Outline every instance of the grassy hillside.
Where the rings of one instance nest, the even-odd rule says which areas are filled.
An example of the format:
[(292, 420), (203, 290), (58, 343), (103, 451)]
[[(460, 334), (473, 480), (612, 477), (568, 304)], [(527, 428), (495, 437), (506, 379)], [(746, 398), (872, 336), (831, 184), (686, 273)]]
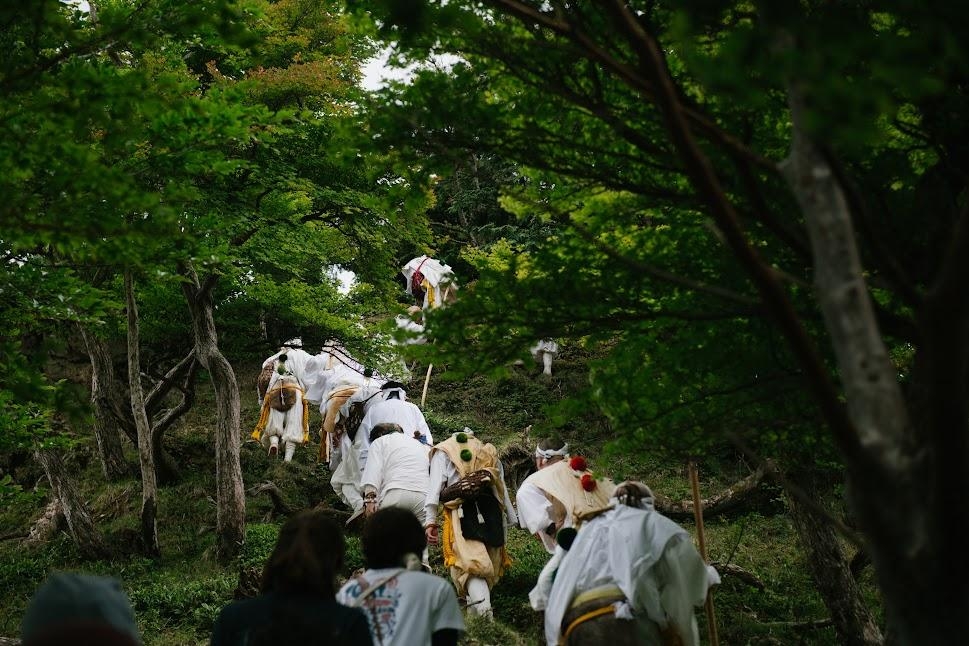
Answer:
[[(0, 636), (16, 636), (27, 599), (49, 571), (61, 568), (119, 576), (133, 601), (147, 646), (206, 644), (214, 618), (242, 582), (249, 584), (273, 545), (281, 522), (268, 495), (247, 497), (247, 544), (237, 567), (222, 568), (213, 561), (214, 473), (210, 385), (201, 383), (198, 404), (185, 420), (166, 436), (166, 446), (182, 469), (180, 482), (160, 490), (159, 525), (162, 556), (157, 562), (136, 555), (140, 486), (135, 478), (106, 485), (87, 445), (80, 446), (71, 460), (100, 528), (119, 555), (109, 561), (83, 562), (63, 531), (43, 546), (25, 547), (20, 538), (43, 511), (46, 501), (42, 471), (26, 456), (8, 456), (14, 478), (28, 490), (37, 485), (36, 496), (0, 507), (0, 586), (8, 593), (0, 598)], [(722, 644), (836, 644), (832, 629), (809, 623), (826, 617), (826, 611), (807, 576), (793, 529), (784, 515), (754, 513), (706, 524), (708, 551), (712, 560), (738, 565), (765, 584), (762, 590), (729, 575), (715, 594), (719, 631)], [(432, 377), (425, 414), (437, 439), (466, 425), (501, 449), (513, 450), (530, 424), (539, 428), (544, 420), (543, 407), (579, 387), (585, 379), (585, 357), (567, 351), (550, 379), (530, 365), (515, 369), (507, 379), (495, 382), (480, 378), (448, 382), (440, 372)], [(526, 597), (547, 557), (537, 541), (521, 530), (513, 528), (508, 542), (515, 565), (494, 591), (496, 622), (471, 621), (466, 644), (539, 644), (541, 632), (540, 616), (529, 608)], [(643, 479), (657, 492), (678, 500), (690, 496), (683, 464), (664, 463), (645, 448), (637, 455), (609, 455), (603, 448), (611, 433), (604, 421), (590, 414), (565, 431), (573, 450), (588, 456), (599, 472)], [(246, 488), (269, 480), (279, 487), (288, 506), (295, 509), (335, 503), (326, 468), (315, 463), (315, 444), (300, 450), (291, 465), (267, 458), (259, 446), (250, 442), (243, 445), (242, 460)], [(739, 460), (721, 458), (700, 464), (703, 494), (711, 495), (748, 471)], [(236, 365), (242, 390), (244, 438), (259, 417), (254, 392), (256, 361)], [(357, 536), (349, 536), (347, 573), (363, 565)], [(423, 373), (410, 387), (412, 398), (419, 402)], [(433, 552), (437, 570), (443, 574), (439, 551)], [(136, 455), (129, 445), (127, 455), (134, 466)], [(700, 610), (701, 632), (705, 634), (705, 621)], [(310, 423), (318, 427), (318, 411)]]

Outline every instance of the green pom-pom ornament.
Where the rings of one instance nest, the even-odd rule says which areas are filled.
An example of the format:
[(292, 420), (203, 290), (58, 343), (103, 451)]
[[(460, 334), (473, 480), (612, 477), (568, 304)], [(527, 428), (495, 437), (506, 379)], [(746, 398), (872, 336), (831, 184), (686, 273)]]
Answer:
[(460, 457), (463, 461), (468, 462), (472, 461), (473, 456), (472, 452), (468, 449), (463, 449), (460, 453)]
[(277, 368), (277, 373), (280, 375), (286, 375), (287, 371), (285, 364), (281, 363), (280, 363)]
[(462, 432), (458, 432), (456, 435), (456, 441), (460, 443), (465, 443), (468, 441), (468, 437), (466, 433)]

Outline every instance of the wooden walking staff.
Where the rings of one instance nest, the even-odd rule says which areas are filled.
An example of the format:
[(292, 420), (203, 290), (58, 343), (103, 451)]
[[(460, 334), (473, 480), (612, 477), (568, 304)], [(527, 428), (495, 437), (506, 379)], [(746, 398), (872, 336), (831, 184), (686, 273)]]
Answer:
[[(420, 406), (423, 410), (425, 403), (429, 385), (429, 381), (433, 368), (433, 364), (429, 364), (426, 374), (422, 393)], [(441, 306), (445, 302), (449, 294), (451, 286), (449, 284), (445, 289), (441, 301)]]
[(433, 364), (429, 364), (424, 382), (420, 405), (423, 410), (428, 390), (429, 384), (429, 380), (432, 372)]
[[(688, 473), (691, 485), (697, 534), (699, 553), (704, 562), (709, 563), (706, 551), (703, 520), (697, 467), (694, 459), (689, 459), (688, 464)], [(705, 601), (705, 606), (710, 644), (714, 646), (718, 646), (719, 643), (712, 594), (712, 590), (709, 590)]]

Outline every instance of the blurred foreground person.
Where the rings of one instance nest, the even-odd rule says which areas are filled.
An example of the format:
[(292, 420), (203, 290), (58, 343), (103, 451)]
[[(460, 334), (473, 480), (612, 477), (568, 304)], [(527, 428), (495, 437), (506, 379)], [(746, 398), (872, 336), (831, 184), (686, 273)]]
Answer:
[[(548, 645), (671, 646), (699, 646), (699, 638), (693, 608), (703, 605), (710, 587), (721, 582), (718, 573), (703, 561), (686, 530), (654, 510), (652, 492), (641, 482), (624, 482), (618, 486), (608, 507), (585, 520), (567, 552), (560, 545), (550, 565), (557, 560), (557, 568), (545, 608), (545, 634)], [(532, 605), (541, 607), (543, 601), (532, 592)]]
[(380, 646), (455, 646), (464, 630), (464, 623), (453, 587), (445, 579), (422, 571), (420, 555), (426, 546), (424, 530), (414, 513), (399, 507), (386, 507), (376, 511), (368, 520), (362, 534), (362, 546), (368, 570), (346, 582), (337, 596), (339, 602), (366, 610), (375, 645)]
[(366, 618), (361, 611), (338, 604), (335, 599), (336, 577), (343, 564), (345, 545), (341, 527), (321, 512), (307, 511), (293, 516), (282, 527), (277, 543), (264, 569), (259, 597), (235, 602), (222, 610), (214, 625), (211, 646), (368, 646), (372, 644)]
[(69, 573), (54, 573), (38, 588), (28, 605), (22, 622), (21, 637), (23, 646), (59, 646), (66, 643), (75, 646), (140, 646), (142, 642), (131, 605), (118, 580), (108, 577)]

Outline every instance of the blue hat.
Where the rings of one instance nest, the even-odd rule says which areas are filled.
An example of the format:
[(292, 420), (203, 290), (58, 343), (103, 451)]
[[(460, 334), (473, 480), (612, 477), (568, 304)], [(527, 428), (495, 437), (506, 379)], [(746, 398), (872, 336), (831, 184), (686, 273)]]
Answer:
[(82, 622), (103, 624), (130, 638), (137, 644), (142, 643), (131, 604), (119, 581), (110, 577), (61, 572), (51, 574), (37, 590), (28, 605), (21, 625), (21, 638), (25, 642), (63, 624)]

